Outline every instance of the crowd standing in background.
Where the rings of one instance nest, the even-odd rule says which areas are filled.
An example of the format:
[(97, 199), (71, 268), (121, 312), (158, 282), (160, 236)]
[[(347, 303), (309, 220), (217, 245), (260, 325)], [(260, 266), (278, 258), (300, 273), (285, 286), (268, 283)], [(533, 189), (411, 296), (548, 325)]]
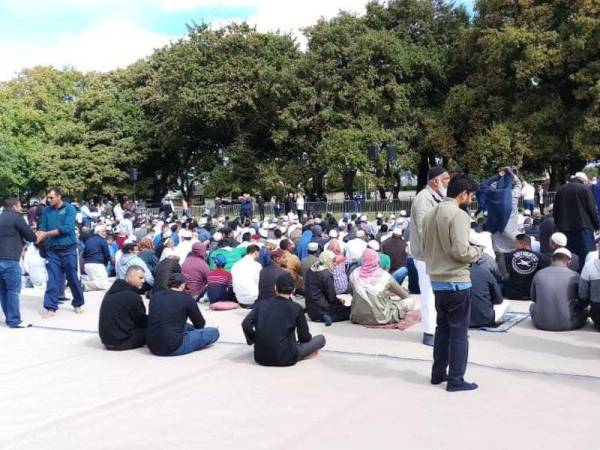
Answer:
[[(426, 186), (414, 199), (409, 213), (366, 215), (360, 212), (362, 198), (348, 199), (357, 212), (315, 214), (308, 210), (303, 192), (272, 198), (269, 209), (264, 196), (242, 195), (239, 217), (224, 216), (222, 199), (216, 198), (212, 215), (208, 210), (200, 217), (192, 217), (186, 203), (179, 211), (166, 199), (156, 214), (150, 214), (125, 197), (118, 200), (91, 200), (78, 204), (67, 201), (59, 187), (49, 189), (43, 201), (34, 201), (24, 215), (18, 199), (6, 199), (0, 218), (0, 300), (8, 328), (26, 327), (19, 314), (19, 296), (22, 284), (44, 290), (44, 316), (50, 320), (65, 300), (65, 286), (69, 287), (74, 312), (83, 313), (84, 291), (106, 291), (100, 312), (100, 338), (108, 350), (126, 350), (147, 345), (154, 355), (175, 356), (202, 349), (219, 340), (219, 330), (207, 327), (197, 302), (208, 302), (214, 311), (241, 307), (249, 310), (242, 329), (259, 365), (292, 365), (324, 347), (324, 336), (311, 336), (306, 318), (329, 326), (342, 320), (373, 327), (401, 322), (416, 306), (414, 295), (419, 295), (423, 345), (433, 346), (432, 384), (447, 382), (447, 391), (474, 390), (478, 385), (464, 380), (468, 356), (468, 327), (496, 327), (510, 311), (510, 301), (530, 300), (533, 325), (552, 332), (583, 327), (589, 316), (600, 331), (600, 241), (596, 186), (581, 172), (559, 188), (551, 205), (544, 187), (521, 180), (509, 166), (499, 169), (497, 174), (479, 184), (459, 174), (451, 175), (443, 166), (431, 167)], [(469, 209), (475, 194), (478, 202), (478, 212)], [(150, 302), (146, 312), (144, 295)]]

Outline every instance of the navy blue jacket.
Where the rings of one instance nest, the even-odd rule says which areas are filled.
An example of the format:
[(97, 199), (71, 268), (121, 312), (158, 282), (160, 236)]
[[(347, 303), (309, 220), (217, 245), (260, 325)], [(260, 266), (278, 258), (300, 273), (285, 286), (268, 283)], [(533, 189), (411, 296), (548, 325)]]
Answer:
[(86, 264), (102, 264), (106, 266), (111, 260), (110, 253), (106, 239), (96, 233), (87, 239), (84, 244), (85, 246), (83, 253), (83, 259)]
[(56, 237), (47, 238), (46, 243), (49, 249), (60, 247), (61, 248), (68, 248), (74, 246), (77, 242), (75, 230), (76, 224), (76, 210), (70, 203), (64, 202), (60, 208), (56, 209), (50, 206), (45, 208), (41, 220), (40, 230), (47, 231), (58, 230), (61, 234)]
[(20, 258), (24, 240), (32, 242), (36, 240), (35, 234), (27, 224), (22, 216), (11, 209), (5, 208), (0, 215), (0, 259), (18, 261)]

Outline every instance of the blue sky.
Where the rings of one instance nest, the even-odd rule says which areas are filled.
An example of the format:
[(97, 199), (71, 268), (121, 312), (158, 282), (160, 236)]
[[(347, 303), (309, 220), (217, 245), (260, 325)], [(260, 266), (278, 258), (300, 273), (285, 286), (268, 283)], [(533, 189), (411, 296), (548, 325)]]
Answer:
[[(298, 33), (299, 28), (314, 23), (320, 16), (331, 17), (341, 8), (362, 13), (367, 0), (132, 0), (0, 0), (0, 80), (7, 80), (22, 68), (40, 64), (51, 64), (59, 67), (74, 66), (81, 70), (108, 70), (126, 65), (151, 53), (154, 48), (159, 47), (184, 35), (186, 31), (186, 23), (211, 23), (218, 26), (233, 20), (246, 20), (257, 26), (259, 30), (283, 30)], [(459, 0), (470, 9), (472, 0)]]

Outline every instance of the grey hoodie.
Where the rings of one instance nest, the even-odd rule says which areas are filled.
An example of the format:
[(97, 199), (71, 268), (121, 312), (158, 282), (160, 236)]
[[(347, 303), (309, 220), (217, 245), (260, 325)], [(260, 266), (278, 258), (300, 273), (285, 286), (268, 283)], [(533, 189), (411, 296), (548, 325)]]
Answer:
[(600, 303), (600, 259), (592, 259), (585, 263), (581, 276), (579, 284), (579, 298), (582, 302), (587, 303), (591, 302), (594, 303)]

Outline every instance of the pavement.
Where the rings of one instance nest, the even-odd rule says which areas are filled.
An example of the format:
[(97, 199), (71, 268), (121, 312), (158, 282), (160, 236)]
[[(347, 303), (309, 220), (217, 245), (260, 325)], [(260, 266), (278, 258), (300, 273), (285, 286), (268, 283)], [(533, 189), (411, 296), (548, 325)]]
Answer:
[[(202, 447), (216, 449), (353, 449), (376, 448), (462, 449), (557, 448), (599, 449), (596, 428), (600, 413), (600, 335), (589, 322), (581, 331), (553, 333), (535, 330), (528, 319), (504, 334), (470, 330), (470, 361), (466, 378), (481, 385), (477, 392), (447, 393), (443, 387), (429, 385), (432, 349), (422, 345), (419, 323), (405, 331), (372, 329), (346, 322), (327, 327), (309, 322), (313, 334), (324, 333), (328, 344), (318, 357), (287, 368), (266, 368), (254, 364), (251, 347), (246, 346), (240, 324), (247, 311), (212, 312), (201, 306), (209, 325), (220, 327), (221, 340), (210, 348), (186, 356), (162, 358), (151, 355), (146, 348), (124, 352), (110, 352), (103, 349), (97, 334), (98, 311), (103, 292), (88, 292), (84, 315), (75, 315), (69, 305), (63, 305), (53, 319), (42, 319), (42, 292), (25, 288), (21, 305), (23, 318), (35, 326), (17, 330), (0, 327), (0, 412), (0, 448), (37, 449), (182, 449)], [(517, 302), (514, 309), (527, 311), (529, 302)]]

